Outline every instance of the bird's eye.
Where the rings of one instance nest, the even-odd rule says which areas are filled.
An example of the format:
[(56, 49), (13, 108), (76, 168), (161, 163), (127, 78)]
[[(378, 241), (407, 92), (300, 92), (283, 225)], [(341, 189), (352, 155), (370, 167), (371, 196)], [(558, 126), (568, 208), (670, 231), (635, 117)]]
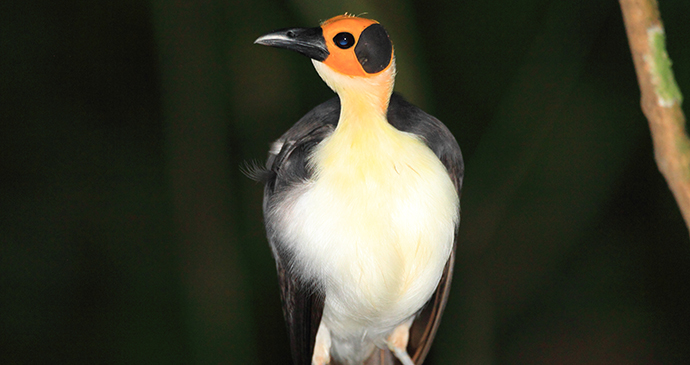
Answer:
[(345, 32), (341, 32), (336, 35), (333, 39), (334, 43), (340, 48), (343, 49), (347, 49), (353, 46), (355, 41), (354, 37), (351, 33)]

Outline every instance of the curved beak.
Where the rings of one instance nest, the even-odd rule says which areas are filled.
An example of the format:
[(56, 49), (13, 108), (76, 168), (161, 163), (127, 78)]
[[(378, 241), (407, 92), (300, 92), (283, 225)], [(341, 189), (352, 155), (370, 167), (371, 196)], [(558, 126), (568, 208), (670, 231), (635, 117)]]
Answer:
[(315, 28), (297, 28), (281, 29), (257, 38), (253, 43), (258, 44), (291, 50), (302, 54), (315, 60), (323, 62), (329, 55), (321, 26)]

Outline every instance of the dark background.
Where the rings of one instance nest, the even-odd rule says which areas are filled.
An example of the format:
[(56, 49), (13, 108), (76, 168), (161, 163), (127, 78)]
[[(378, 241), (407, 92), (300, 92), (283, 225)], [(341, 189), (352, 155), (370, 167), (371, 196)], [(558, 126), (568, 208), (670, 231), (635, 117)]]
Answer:
[[(449, 125), (464, 151), (466, 166), (460, 245), (453, 292), (428, 364), (683, 364), (690, 360), (690, 238), (673, 199), (655, 165), (647, 123), (639, 108), (639, 94), (618, 3), (610, 0), (398, 1), (391, 0), (342, 2), (209, 0), (205, 1), (44, 1), (5, 1), (0, 7), (0, 364), (102, 363), (107, 364), (287, 364), (288, 351), (272, 258), (264, 237), (261, 213), (262, 187), (240, 173), (245, 161), (263, 161), (269, 144), (309, 109), (333, 95), (302, 55), (251, 44), (258, 35), (287, 26), (310, 26), (346, 11), (377, 19), (386, 26), (396, 47), (399, 74), (396, 90)], [(690, 1), (660, 0), (669, 50), (680, 89), (690, 93)]]

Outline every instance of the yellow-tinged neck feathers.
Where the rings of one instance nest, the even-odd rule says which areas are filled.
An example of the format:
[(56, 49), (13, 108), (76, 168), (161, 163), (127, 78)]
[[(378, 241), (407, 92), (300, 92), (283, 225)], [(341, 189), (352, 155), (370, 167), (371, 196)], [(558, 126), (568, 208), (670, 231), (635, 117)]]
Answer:
[(312, 61), (317, 71), (326, 84), (338, 94), (341, 104), (341, 113), (338, 127), (340, 128), (342, 122), (348, 122), (354, 120), (364, 121), (374, 119), (385, 121), (389, 102), (393, 89), (396, 70), (394, 58), (390, 66), (378, 74), (365, 77), (347, 76), (332, 69), (326, 64), (316, 61)]

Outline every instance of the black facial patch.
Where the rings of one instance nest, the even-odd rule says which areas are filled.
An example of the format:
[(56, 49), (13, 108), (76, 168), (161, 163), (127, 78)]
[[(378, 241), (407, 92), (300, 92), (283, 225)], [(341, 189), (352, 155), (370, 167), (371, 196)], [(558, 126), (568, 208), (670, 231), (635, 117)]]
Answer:
[(372, 24), (363, 31), (360, 36), (357, 44), (354, 50), (358, 60), (365, 71), (370, 74), (377, 73), (383, 70), (390, 64), (392, 55), (392, 44), (386, 31), (380, 24)]

